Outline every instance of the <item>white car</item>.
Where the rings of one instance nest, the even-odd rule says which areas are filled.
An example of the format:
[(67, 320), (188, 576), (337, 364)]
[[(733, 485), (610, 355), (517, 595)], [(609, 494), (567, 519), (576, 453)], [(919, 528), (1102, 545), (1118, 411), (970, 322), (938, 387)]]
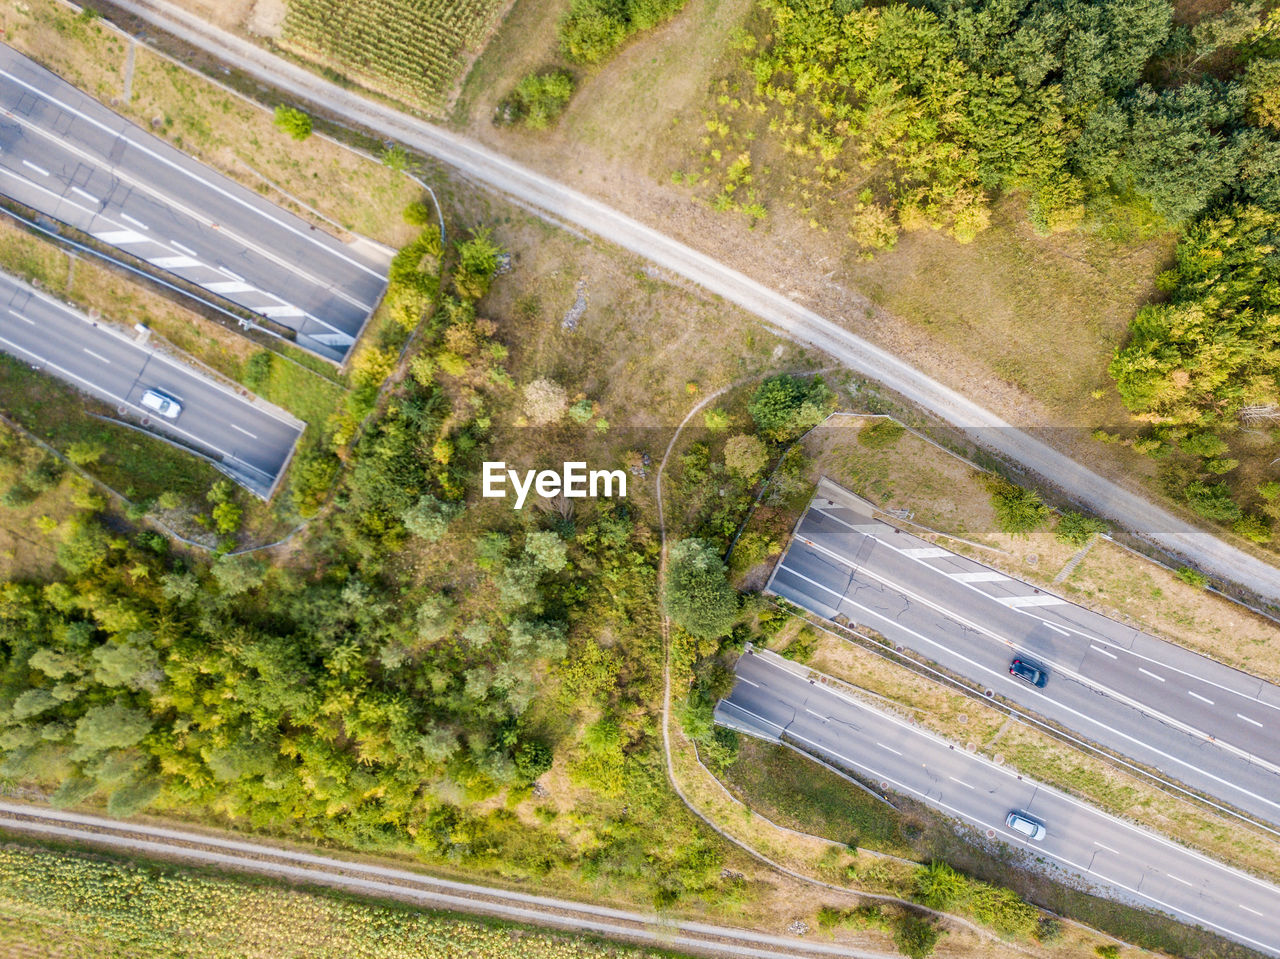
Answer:
[(142, 406), (155, 412), (159, 415), (172, 420), (176, 420), (182, 411), (182, 406), (180, 402), (167, 394), (157, 390), (149, 389), (143, 393), (140, 402)]
[(1023, 812), (1015, 810), (1008, 813), (1006, 825), (1011, 829), (1026, 836), (1032, 840), (1042, 840), (1046, 834), (1046, 828), (1044, 824)]

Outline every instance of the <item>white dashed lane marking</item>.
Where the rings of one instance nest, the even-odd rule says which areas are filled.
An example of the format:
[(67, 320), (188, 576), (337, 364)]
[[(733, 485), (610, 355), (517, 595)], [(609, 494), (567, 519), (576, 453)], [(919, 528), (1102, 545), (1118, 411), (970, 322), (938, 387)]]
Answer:
[(1109, 657), (1113, 659), (1118, 659), (1117, 655), (1106, 650), (1091, 644), (1090, 649)]
[(23, 165), (41, 175), (46, 176), (50, 176), (49, 171), (25, 159), (21, 161)]
[(1189, 695), (1210, 705), (1214, 705), (1214, 701), (1193, 691), (1188, 691)]
[(1242, 714), (1236, 713), (1237, 718), (1241, 719), (1251, 724), (1260, 728), (1263, 728), (1263, 723), (1260, 722)]
[(230, 424), (232, 428), (253, 439), (257, 439), (256, 435), (242, 428), (235, 424)]
[(1165, 678), (1142, 667), (1139, 667), (1138, 671), (1162, 683), (1166, 681)]
[(104, 363), (108, 363), (112, 362), (107, 358), (85, 347), (83, 351)]

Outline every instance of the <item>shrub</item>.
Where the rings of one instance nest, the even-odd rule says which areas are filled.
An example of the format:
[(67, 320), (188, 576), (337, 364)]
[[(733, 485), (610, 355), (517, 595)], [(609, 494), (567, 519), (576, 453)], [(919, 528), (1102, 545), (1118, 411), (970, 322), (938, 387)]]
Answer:
[(1071, 511), (1066, 511), (1061, 516), (1054, 530), (1055, 537), (1064, 544), (1081, 548), (1095, 535), (1107, 533), (1108, 528), (1106, 523), (1099, 519), (1085, 516), (1079, 513)]
[(1233, 530), (1238, 534), (1247, 538), (1256, 543), (1265, 544), (1272, 540), (1272, 528), (1266, 518), (1253, 513), (1246, 513), (1233, 524)]
[(1184, 496), (1187, 503), (1194, 512), (1205, 518), (1232, 524), (1242, 518), (1243, 512), (1238, 504), (1233, 499), (1225, 483), (1208, 484), (1198, 479), (1188, 484), (1184, 490)]
[(926, 959), (933, 951), (942, 933), (934, 923), (918, 916), (908, 914), (903, 916), (896, 922), (893, 941), (896, 948), (909, 959)]
[(987, 482), (991, 495), (991, 502), (996, 514), (996, 525), (1002, 531), (1011, 535), (1026, 536), (1046, 523), (1050, 512), (1036, 491), (1023, 488), (997, 477)]
[(1202, 588), (1208, 585), (1208, 580), (1205, 575), (1189, 567), (1184, 566), (1175, 572), (1176, 577), (1191, 586)]
[(548, 378), (539, 378), (529, 383), (524, 389), (524, 412), (530, 423), (535, 426), (546, 426), (559, 422), (564, 416), (568, 406), (567, 393), (563, 387)]
[(304, 141), (312, 134), (312, 119), (306, 112), (283, 105), (276, 106), (274, 117), (274, 123), (276, 127), (297, 141)]
[(567, 105), (574, 91), (574, 82), (572, 76), (562, 70), (545, 73), (531, 73), (522, 78), (503, 104), (505, 117), (512, 122), (521, 122), (530, 129), (539, 130), (545, 129), (555, 121)]

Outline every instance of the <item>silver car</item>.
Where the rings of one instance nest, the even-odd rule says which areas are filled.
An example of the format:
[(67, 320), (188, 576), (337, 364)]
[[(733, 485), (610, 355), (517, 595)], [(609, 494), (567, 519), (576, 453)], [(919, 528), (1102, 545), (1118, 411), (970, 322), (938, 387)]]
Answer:
[(141, 405), (167, 419), (176, 420), (182, 411), (182, 405), (178, 400), (158, 390), (148, 389), (143, 394), (140, 401)]
[(1044, 838), (1047, 832), (1044, 824), (1026, 813), (1018, 810), (1010, 811), (1006, 819), (1006, 824), (1010, 829), (1023, 835), (1032, 840), (1040, 840)]

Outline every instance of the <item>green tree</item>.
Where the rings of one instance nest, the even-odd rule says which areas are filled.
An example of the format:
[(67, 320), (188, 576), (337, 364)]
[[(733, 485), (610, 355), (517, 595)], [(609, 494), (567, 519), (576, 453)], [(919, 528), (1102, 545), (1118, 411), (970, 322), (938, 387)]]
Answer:
[(760, 384), (748, 405), (749, 412), (761, 433), (771, 440), (783, 441), (805, 431), (821, 422), (834, 407), (836, 397), (819, 377), (804, 379), (786, 374), (780, 374), (769, 378)]
[(451, 521), (462, 514), (464, 507), (461, 503), (443, 502), (430, 493), (423, 493), (414, 505), (410, 507), (401, 514), (401, 519), (408, 531), (430, 543), (438, 542), (445, 534)]
[(729, 439), (726, 443), (724, 453), (724, 460), (726, 469), (752, 483), (768, 465), (768, 453), (763, 442), (755, 436), (740, 434)]
[(490, 232), (486, 227), (478, 230), (467, 240), (457, 245), (458, 263), (453, 279), (454, 287), (460, 297), (469, 300), (479, 300), (487, 293), (498, 267), (498, 259), (503, 250), (492, 241)]
[(727, 570), (717, 551), (710, 543), (697, 539), (683, 539), (671, 547), (663, 599), (667, 615), (680, 627), (696, 637), (714, 639), (728, 634), (737, 618), (739, 598), (727, 580)]
[(298, 109), (281, 104), (276, 107), (274, 115), (274, 122), (276, 127), (297, 141), (304, 141), (312, 134), (312, 118), (306, 113)]
[(152, 728), (152, 721), (145, 712), (127, 706), (117, 699), (111, 703), (90, 707), (75, 724), (73, 738), (86, 754), (94, 754), (105, 750), (131, 747), (140, 742)]

